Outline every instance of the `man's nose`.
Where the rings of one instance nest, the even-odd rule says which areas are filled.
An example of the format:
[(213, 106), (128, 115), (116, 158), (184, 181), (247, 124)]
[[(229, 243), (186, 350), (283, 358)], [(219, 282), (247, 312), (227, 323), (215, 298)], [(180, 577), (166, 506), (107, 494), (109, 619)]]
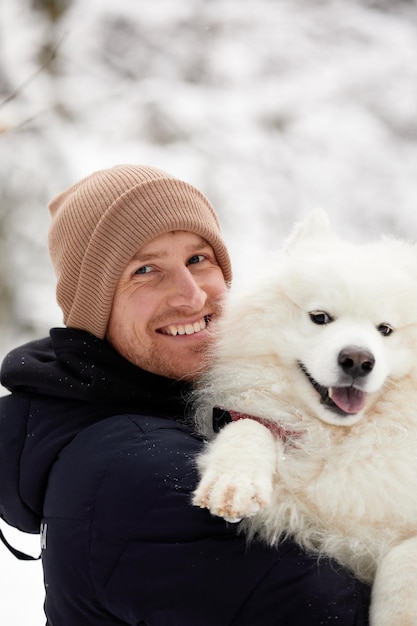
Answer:
[(197, 310), (202, 309), (206, 301), (207, 295), (203, 288), (199, 284), (196, 279), (186, 266), (177, 271), (172, 277), (172, 285), (168, 299), (169, 305), (174, 308), (179, 307), (188, 307)]

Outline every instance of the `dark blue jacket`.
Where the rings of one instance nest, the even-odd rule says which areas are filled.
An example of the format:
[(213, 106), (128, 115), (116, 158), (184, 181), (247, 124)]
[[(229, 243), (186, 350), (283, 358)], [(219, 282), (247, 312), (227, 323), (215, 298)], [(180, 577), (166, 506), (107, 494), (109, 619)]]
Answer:
[(184, 423), (189, 385), (139, 370), (116, 353), (108, 343), (80, 330), (53, 329), (49, 338), (23, 346), (6, 356), (2, 369), (2, 384), (14, 393), (0, 399), (0, 514), (7, 522), (27, 532), (38, 533), (42, 523), (42, 558), (45, 575), (47, 626), (102, 626), (119, 624), (157, 626), (278, 626), (332, 624), (340, 626), (364, 626), (368, 592), (338, 565), (307, 556), (288, 540), (274, 550), (256, 542), (249, 547), (233, 526), (190, 504), (190, 497), (197, 480), (194, 458), (205, 443)]

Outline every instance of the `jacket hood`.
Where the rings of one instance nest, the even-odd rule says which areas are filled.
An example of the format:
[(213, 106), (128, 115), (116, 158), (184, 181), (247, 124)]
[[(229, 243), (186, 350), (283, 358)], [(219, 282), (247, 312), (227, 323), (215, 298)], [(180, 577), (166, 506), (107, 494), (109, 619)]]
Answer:
[(66, 400), (76, 400), (89, 403), (104, 403), (128, 405), (138, 409), (138, 402), (141, 409), (157, 414), (180, 418), (184, 416), (185, 400), (192, 388), (191, 384), (159, 376), (138, 368), (119, 355), (107, 341), (99, 339), (85, 331), (66, 328), (51, 329), (49, 337), (28, 343), (11, 351), (3, 361), (0, 374), (1, 384), (10, 391), (49, 396)]

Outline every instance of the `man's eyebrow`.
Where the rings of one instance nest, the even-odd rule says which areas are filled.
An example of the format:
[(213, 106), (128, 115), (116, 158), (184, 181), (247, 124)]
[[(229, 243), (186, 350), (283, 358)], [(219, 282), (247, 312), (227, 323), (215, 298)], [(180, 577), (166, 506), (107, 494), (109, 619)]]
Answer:
[(161, 250), (155, 250), (154, 252), (147, 254), (142, 254), (139, 252), (134, 255), (131, 260), (132, 261), (143, 262), (143, 263), (153, 259), (158, 259), (163, 258), (167, 256), (167, 251), (163, 249)]
[[(164, 248), (160, 248), (162, 249), (157, 249), (148, 254), (144, 254), (139, 251), (132, 257), (131, 261), (136, 262), (145, 263), (151, 260), (155, 260), (162, 259), (168, 256), (168, 251)], [(201, 236), (198, 241), (194, 243), (186, 245), (186, 252), (191, 254), (206, 247), (211, 247), (209, 243), (204, 239)]]

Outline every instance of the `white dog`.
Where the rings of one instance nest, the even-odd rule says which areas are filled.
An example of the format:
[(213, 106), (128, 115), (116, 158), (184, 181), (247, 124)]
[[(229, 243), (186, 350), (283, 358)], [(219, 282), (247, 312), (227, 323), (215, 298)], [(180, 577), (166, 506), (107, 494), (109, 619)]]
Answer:
[(317, 210), (295, 231), (278, 262), (241, 293), (231, 294), (223, 320), (219, 323), (214, 365), (203, 379), (198, 409), (199, 424), (210, 437), (212, 407), (223, 407), (231, 420), (216, 436), (198, 460), (201, 478), (192, 502), (230, 521), (240, 521), (251, 538), (256, 533), (272, 544), (290, 535), (304, 548), (333, 557), (350, 568), (363, 581), (373, 583), (371, 617), (372, 626), (417, 626), (417, 248), (411, 244), (387, 238), (366, 245), (354, 245), (341, 241), (331, 233), (326, 214)]

